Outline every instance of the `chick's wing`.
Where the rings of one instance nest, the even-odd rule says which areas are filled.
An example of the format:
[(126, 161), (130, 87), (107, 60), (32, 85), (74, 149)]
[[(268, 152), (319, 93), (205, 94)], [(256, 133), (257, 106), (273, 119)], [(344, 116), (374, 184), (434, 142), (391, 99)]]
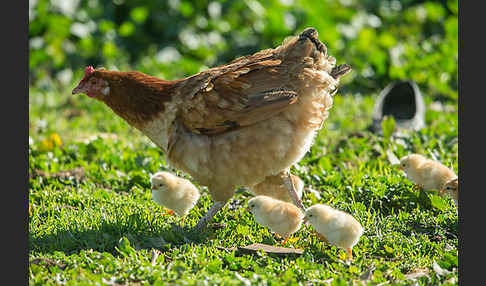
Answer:
[(198, 91), (184, 106), (180, 116), (183, 125), (194, 133), (210, 135), (221, 133), (250, 125), (269, 118), (277, 114), (296, 101), (297, 93), (291, 88), (286, 86), (287, 78), (286, 66), (281, 65), (281, 60), (273, 57), (272, 55), (262, 52), (254, 55), (240, 58), (226, 66), (208, 70), (209, 77), (205, 87)]

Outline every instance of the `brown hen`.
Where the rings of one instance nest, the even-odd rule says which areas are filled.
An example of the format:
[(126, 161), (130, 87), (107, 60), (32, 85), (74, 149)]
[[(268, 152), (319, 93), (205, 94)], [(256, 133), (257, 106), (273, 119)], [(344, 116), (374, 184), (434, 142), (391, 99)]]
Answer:
[(171, 81), (166, 81), (135, 71), (126, 72), (110, 71), (88, 67), (85, 76), (74, 90), (72, 94), (83, 93), (103, 102), (132, 126), (140, 130), (166, 153), (168, 162), (174, 167), (188, 173), (201, 185), (207, 186), (214, 202), (212, 207), (196, 226), (196, 230), (205, 227), (214, 214), (220, 210), (233, 195), (237, 185), (251, 187), (283, 171), (288, 175), (281, 178), (295, 204), (305, 210), (292, 185), (289, 168), (299, 161), (311, 147), (315, 134), (321, 127), (332, 105), (332, 95), (336, 92), (340, 77), (351, 70), (347, 64), (336, 66), (336, 59), (326, 54), (326, 47), (318, 39), (318, 32), (313, 28), (307, 28), (299, 35), (285, 39), (281, 46), (274, 49), (266, 49), (251, 55), (238, 58), (227, 64), (209, 69), (187, 78)]

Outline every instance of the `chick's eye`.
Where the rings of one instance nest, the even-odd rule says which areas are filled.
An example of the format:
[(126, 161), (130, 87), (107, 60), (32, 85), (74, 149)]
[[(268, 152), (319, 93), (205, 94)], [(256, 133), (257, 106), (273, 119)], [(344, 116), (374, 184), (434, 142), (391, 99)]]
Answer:
[(314, 215), (310, 214), (309, 217), (312, 217)]

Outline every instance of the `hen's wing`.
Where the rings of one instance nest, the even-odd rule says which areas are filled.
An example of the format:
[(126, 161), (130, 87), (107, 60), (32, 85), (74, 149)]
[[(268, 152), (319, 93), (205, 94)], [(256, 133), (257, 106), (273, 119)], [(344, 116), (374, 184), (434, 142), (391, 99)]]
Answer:
[[(253, 55), (239, 58), (227, 65), (209, 70), (194, 81), (205, 82), (204, 87), (197, 91), (193, 97), (187, 100), (180, 115), (181, 121), (185, 127), (195, 133), (208, 135), (212, 135), (247, 126), (274, 116), (296, 101), (298, 95), (293, 89), (286, 85), (288, 74), (285, 66), (281, 65), (281, 60), (274, 57), (271, 50), (266, 50)], [(207, 76), (206, 81), (201, 81), (201, 76)]]

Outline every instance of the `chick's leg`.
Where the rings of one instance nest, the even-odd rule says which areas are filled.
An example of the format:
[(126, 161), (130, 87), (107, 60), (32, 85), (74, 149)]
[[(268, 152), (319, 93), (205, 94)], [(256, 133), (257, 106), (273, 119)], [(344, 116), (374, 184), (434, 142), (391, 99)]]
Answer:
[(207, 225), (208, 223), (219, 210), (223, 208), (226, 203), (226, 201), (215, 201), (212, 206), (206, 214), (198, 223), (194, 228), (193, 230), (197, 232), (201, 232)]
[(167, 209), (166, 212), (161, 214), (162, 215), (174, 215), (174, 211), (173, 211), (169, 209)]
[(287, 238), (286, 236), (284, 240), (281, 244), (282, 247), (287, 241), (289, 237), (288, 235)]
[(289, 171), (286, 171), (286, 175), (284, 177), (284, 182), (288, 190), (289, 194), (293, 201), (295, 205), (305, 212), (305, 208), (298, 196), (292, 181)]
[(314, 231), (313, 233), (317, 236), (318, 236), (319, 239), (325, 243), (328, 243), (327, 239), (322, 235), (319, 233)]
[(347, 258), (348, 262), (350, 259), (351, 261), (353, 257), (352, 256), (352, 250), (351, 248), (347, 248), (346, 250), (347, 254)]

